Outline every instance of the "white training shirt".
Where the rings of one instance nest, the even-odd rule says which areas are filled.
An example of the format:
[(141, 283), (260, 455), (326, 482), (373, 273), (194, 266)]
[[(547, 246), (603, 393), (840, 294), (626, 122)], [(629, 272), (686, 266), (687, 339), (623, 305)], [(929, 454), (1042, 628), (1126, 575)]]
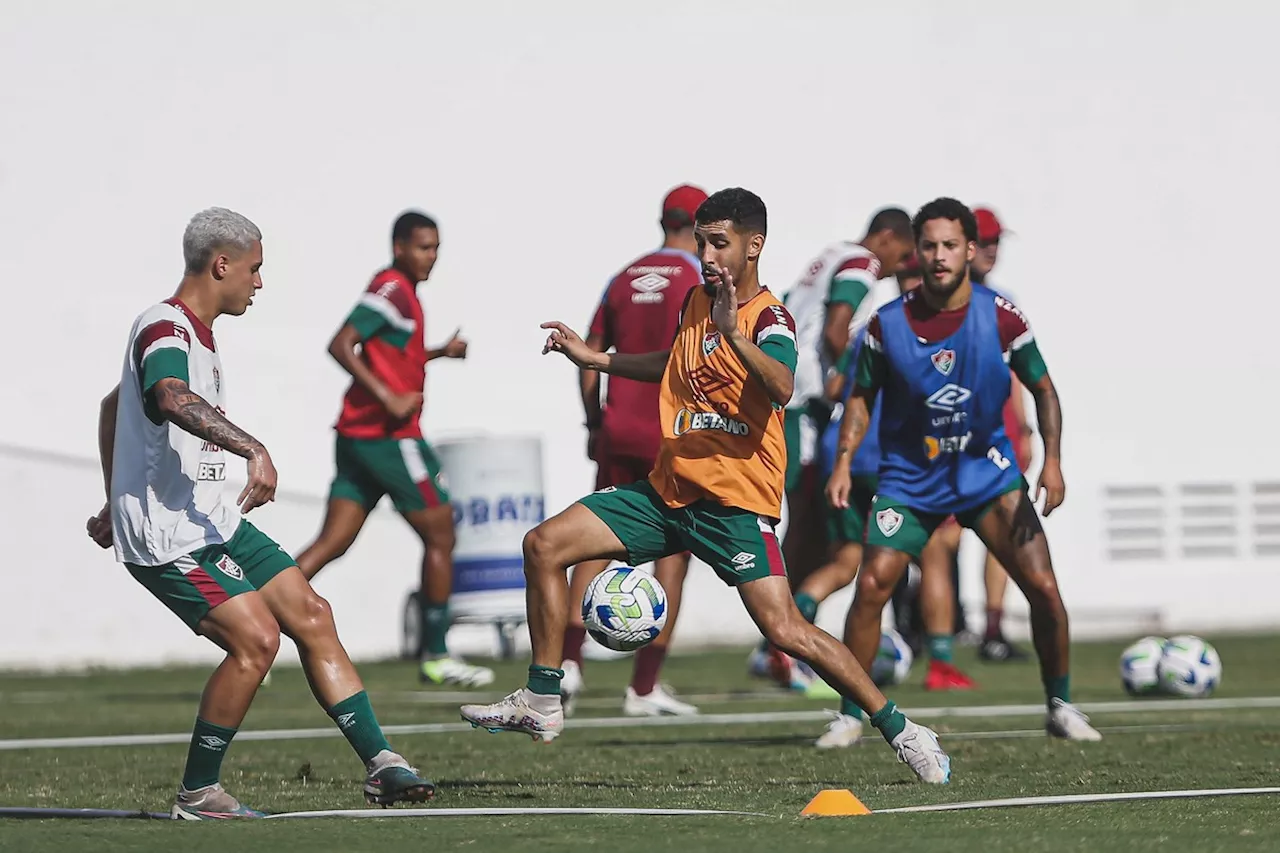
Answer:
[[(856, 242), (845, 241), (832, 244), (808, 264), (805, 271), (785, 296), (784, 303), (796, 323), (798, 357), (795, 375), (795, 389), (787, 408), (804, 408), (809, 400), (824, 395), (826, 373), (831, 365), (823, 354), (823, 335), (826, 311), (833, 289), (847, 283), (855, 283), (856, 289), (865, 294), (873, 290), (879, 277), (880, 263), (874, 254)], [(864, 297), (855, 307), (855, 316), (851, 324), (851, 332), (860, 322), (864, 324), (871, 308)]]
[(168, 422), (153, 420), (144, 406), (145, 392), (163, 377), (174, 377), (185, 380), (191, 389), (222, 413), (225, 399), (221, 365), (211, 330), (176, 299), (148, 307), (133, 324), (122, 369), (113, 456), (110, 505), (116, 556), (119, 561), (146, 566), (163, 565), (201, 548), (227, 542), (239, 527), (241, 516), (234, 503), (224, 500), (224, 483), (228, 459), (234, 456)]

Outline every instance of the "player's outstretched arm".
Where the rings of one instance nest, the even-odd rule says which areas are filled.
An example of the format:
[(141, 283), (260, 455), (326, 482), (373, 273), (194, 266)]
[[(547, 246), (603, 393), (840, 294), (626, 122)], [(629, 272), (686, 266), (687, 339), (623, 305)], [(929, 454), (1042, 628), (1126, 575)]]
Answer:
[(157, 382), (151, 392), (154, 396), (156, 407), (165, 419), (187, 432), (248, 460), (248, 481), (237, 501), (244, 513), (275, 499), (277, 475), (267, 450), (261, 442), (231, 422), (204, 399), (189, 388), (187, 382), (170, 376)]
[(1037, 419), (1044, 445), (1045, 457), (1035, 495), (1037, 501), (1041, 494), (1045, 495), (1044, 513), (1045, 517), (1064, 502), (1065, 496), (1065, 485), (1061, 469), (1061, 449), (1062, 413), (1059, 398), (1050, 376), (1046, 373), (1035, 382), (1028, 386), (1035, 402)]
[(569, 360), (583, 370), (596, 371), (638, 381), (657, 383), (661, 381), (670, 357), (670, 349), (644, 354), (624, 354), (599, 352), (593, 349), (578, 335), (563, 323), (556, 321), (550, 321), (540, 327), (551, 331), (543, 348), (543, 355), (553, 351), (563, 353)]

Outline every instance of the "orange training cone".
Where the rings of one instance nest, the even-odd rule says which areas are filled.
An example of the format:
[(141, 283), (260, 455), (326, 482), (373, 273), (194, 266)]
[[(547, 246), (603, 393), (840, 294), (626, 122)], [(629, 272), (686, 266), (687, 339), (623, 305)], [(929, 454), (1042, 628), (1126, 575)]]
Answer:
[(854, 816), (872, 814), (871, 810), (866, 806), (850, 791), (846, 789), (826, 789), (819, 792), (807, 805), (801, 812), (801, 816)]

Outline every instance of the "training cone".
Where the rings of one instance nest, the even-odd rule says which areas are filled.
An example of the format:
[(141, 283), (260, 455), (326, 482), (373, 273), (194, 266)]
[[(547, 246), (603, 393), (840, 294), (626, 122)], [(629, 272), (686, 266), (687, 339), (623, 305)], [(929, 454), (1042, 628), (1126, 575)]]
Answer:
[(801, 812), (801, 816), (855, 816), (871, 814), (871, 810), (866, 806), (850, 791), (846, 789), (826, 789), (819, 792), (806, 806)]

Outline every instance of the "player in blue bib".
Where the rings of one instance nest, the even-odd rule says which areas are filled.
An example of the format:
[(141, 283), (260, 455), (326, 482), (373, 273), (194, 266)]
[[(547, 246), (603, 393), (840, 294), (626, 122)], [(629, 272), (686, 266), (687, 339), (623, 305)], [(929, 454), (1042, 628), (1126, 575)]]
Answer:
[(1048, 708), (1046, 731), (1051, 735), (1072, 740), (1101, 740), (1101, 736), (1069, 701), (1069, 619), (1058, 589), (1043, 528), (1003, 426), (1002, 410), (1010, 394), (1010, 368), (1033, 394), (1046, 455), (1035, 497), (1045, 496), (1045, 516), (1062, 503), (1065, 492), (1060, 466), (1061, 412), (1056, 392), (1026, 319), (1012, 303), (969, 279), (969, 266), (976, 252), (977, 226), (972, 212), (957, 200), (942, 198), (925, 205), (912, 221), (925, 279), (921, 287), (880, 308), (868, 323), (855, 374), (855, 386), (845, 405), (833, 472), (827, 486), (828, 501), (838, 510), (849, 506), (852, 481), (849, 464), (867, 434), (878, 394), (881, 420), (878, 492), (873, 500), (847, 636), (854, 655), (869, 670), (879, 643), (881, 611), (912, 557), (918, 557), (933, 531), (952, 513), (961, 524), (974, 530), (1027, 596)]

